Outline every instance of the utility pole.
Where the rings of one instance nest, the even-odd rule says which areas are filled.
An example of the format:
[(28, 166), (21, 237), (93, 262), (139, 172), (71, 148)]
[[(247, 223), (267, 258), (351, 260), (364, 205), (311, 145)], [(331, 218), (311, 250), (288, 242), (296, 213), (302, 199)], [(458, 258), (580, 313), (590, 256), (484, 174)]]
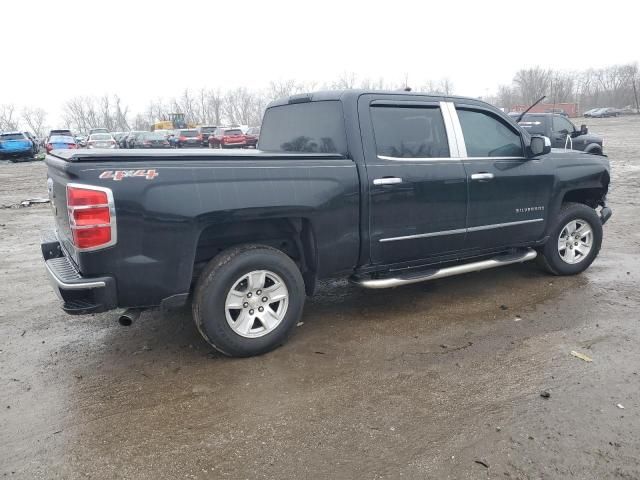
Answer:
[(639, 113), (640, 115), (640, 105), (638, 100), (638, 96), (636, 86), (636, 81), (635, 77), (633, 78), (632, 79), (632, 83), (634, 94), (636, 105), (636, 113)]

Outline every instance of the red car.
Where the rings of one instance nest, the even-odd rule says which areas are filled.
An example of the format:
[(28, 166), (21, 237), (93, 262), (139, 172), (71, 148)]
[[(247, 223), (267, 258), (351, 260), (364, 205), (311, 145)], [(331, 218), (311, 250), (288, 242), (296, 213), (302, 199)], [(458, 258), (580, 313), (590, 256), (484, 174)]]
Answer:
[(245, 135), (246, 141), (246, 146), (249, 147), (257, 148), (257, 144), (259, 139), (260, 131), (260, 127), (250, 127), (247, 131)]
[(247, 145), (245, 136), (239, 128), (217, 128), (213, 135), (209, 135), (209, 144), (210, 148), (242, 148)]

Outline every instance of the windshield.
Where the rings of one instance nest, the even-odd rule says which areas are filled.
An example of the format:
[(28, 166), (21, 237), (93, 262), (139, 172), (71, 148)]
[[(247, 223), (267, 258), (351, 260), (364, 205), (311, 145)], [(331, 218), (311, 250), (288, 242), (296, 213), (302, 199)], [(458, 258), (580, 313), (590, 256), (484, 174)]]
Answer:
[(99, 134), (92, 134), (90, 137), (91, 140), (96, 140), (100, 141), (111, 140), (112, 138), (110, 134), (106, 134), (103, 133)]
[(223, 135), (227, 136), (236, 135), (242, 135), (242, 131), (239, 129), (227, 129), (229, 130), (225, 130)]
[(154, 133), (146, 133), (141, 136), (145, 140), (164, 140), (165, 138), (163, 134), (156, 132), (152, 132)]
[(75, 143), (74, 137), (68, 136), (59, 135), (55, 135), (50, 137), (49, 142), (52, 143), (67, 143), (71, 144)]
[(25, 140), (24, 134), (20, 133), (8, 133), (6, 134), (0, 134), (0, 141), (17, 140)]
[(190, 138), (199, 136), (198, 135), (198, 132), (195, 130), (182, 130), (181, 132), (180, 130), (180, 135), (186, 137)]

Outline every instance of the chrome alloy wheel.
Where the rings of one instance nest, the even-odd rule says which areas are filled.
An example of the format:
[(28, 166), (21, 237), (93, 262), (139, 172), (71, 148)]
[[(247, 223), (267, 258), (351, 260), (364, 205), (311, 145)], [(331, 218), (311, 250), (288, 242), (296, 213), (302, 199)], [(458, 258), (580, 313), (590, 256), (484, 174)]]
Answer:
[(576, 264), (582, 262), (589, 254), (593, 246), (594, 237), (592, 229), (589, 223), (581, 219), (573, 220), (563, 227), (558, 238), (558, 251), (561, 259), (568, 264)]
[(264, 336), (276, 329), (285, 317), (288, 306), (289, 293), (286, 284), (277, 274), (267, 270), (257, 270), (246, 274), (235, 281), (226, 298), (225, 307), (226, 320), (234, 332), (241, 336), (249, 338), (256, 338)]

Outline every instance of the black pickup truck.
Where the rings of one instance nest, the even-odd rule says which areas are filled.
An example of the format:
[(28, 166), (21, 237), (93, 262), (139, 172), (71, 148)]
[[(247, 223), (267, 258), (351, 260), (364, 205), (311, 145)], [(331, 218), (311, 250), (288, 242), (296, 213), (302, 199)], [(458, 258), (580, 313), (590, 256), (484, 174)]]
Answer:
[(530, 114), (525, 114), (518, 124), (531, 134), (542, 135), (550, 138), (552, 148), (560, 148), (578, 150), (588, 153), (603, 154), (603, 138), (597, 135), (590, 134), (586, 125), (581, 125), (580, 130), (564, 115), (548, 113), (532, 113)]
[(603, 225), (612, 213), (605, 204), (610, 178), (607, 156), (551, 149), (548, 138), (531, 135), (496, 108), (475, 99), (400, 92), (350, 91), (296, 95), (270, 104), (264, 116), (258, 150), (244, 151), (185, 150), (109, 151), (55, 151), (47, 157), (48, 185), (57, 227), (41, 242), (45, 264), (66, 312), (76, 314), (120, 308), (141, 309), (160, 305), (164, 311), (191, 302), (195, 324), (206, 341), (226, 355), (246, 356), (264, 353), (283, 343), (301, 317), (306, 295), (311, 295), (318, 279), (343, 276), (366, 288), (392, 287), (536, 259), (553, 275), (579, 274), (591, 264), (601, 248)]

